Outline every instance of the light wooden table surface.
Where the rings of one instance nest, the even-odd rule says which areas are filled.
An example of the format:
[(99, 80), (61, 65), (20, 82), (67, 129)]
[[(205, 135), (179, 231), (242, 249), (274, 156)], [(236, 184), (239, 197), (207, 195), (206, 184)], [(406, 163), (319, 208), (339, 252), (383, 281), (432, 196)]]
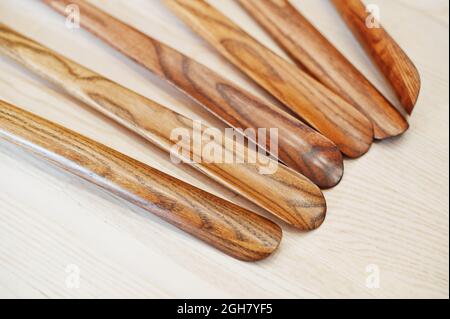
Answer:
[[(64, 298), (73, 297), (176, 297), (180, 298), (209, 297), (277, 298), (402, 297), (449, 297), (449, 198), (448, 173), (449, 149), (448, 0), (372, 0), (381, 7), (381, 21), (419, 68), (423, 83), (422, 93), (414, 114), (410, 119), (411, 129), (404, 137), (374, 145), (364, 158), (346, 162), (346, 174), (340, 186), (326, 192), (329, 209), (327, 220), (319, 230), (305, 234), (285, 228), (283, 243), (278, 252), (264, 261), (252, 264), (234, 260), (137, 208), (4, 142), (0, 142), (0, 297)], [(4, 57), (0, 57), (0, 98), (64, 125), (183, 180), (254, 210), (258, 209), (240, 197), (211, 182), (185, 165), (173, 165), (165, 154), (138, 137), (99, 115)], [(219, 127), (224, 127), (199, 106), (83, 30), (66, 28), (63, 18), (36, 0), (0, 0), (0, 20), (57, 51), (136, 91), (184, 114)], [(159, 0), (96, 0), (91, 2), (151, 35), (195, 58), (264, 98), (269, 98), (241, 75), (170, 13)], [(389, 98), (394, 99), (391, 91), (327, 0), (294, 0), (294, 4), (322, 30)], [(233, 0), (210, 1), (261, 41), (284, 56), (282, 52)], [(379, 287), (368, 284), (379, 273)]]

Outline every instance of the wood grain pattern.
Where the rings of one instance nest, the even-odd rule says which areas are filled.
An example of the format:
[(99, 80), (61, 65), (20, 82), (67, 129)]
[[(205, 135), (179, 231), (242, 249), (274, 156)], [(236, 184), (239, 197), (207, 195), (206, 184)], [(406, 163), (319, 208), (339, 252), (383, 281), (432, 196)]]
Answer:
[[(64, 88), (68, 93), (121, 124), (142, 136), (173, 155), (189, 163), (199, 170), (220, 183), (255, 203), (291, 225), (303, 230), (311, 230), (320, 226), (325, 218), (326, 204), (322, 192), (304, 176), (243, 145), (238, 146), (236, 141), (224, 137), (221, 142), (216, 140), (214, 145), (221, 150), (222, 158), (234, 158), (233, 164), (222, 161), (218, 163), (215, 159), (215, 152), (202, 152), (206, 145), (211, 146), (211, 139), (200, 138), (201, 148), (196, 148), (191, 145), (194, 134), (203, 134), (208, 128), (204, 126), (200, 127), (200, 132), (193, 132), (195, 125), (193, 121), (123, 87), (61, 56), (45, 47), (5, 26), (0, 24), (0, 52), (4, 53), (38, 74)], [(191, 140), (172, 141), (173, 129), (182, 130), (190, 133)], [(261, 174), (261, 171), (272, 165), (277, 167), (273, 174)], [(174, 144), (182, 145), (186, 153), (172, 152)], [(236, 149), (244, 149), (245, 155), (236, 153)], [(257, 158), (256, 163), (252, 163), (248, 158)], [(194, 161), (198, 157), (202, 161)]]
[(0, 100), (0, 137), (21, 147), (68, 171), (85, 179), (147, 210), (192, 235), (208, 243), (233, 257), (247, 261), (255, 261), (267, 257), (278, 247), (282, 236), (281, 229), (274, 223), (258, 215), (176, 179), (101, 144)]
[(267, 0), (263, 1), (253, 0), (238, 0), (242, 6), (302, 68), (334, 92), (344, 98), (350, 103), (356, 107), (372, 121), (374, 128), (374, 138), (379, 139), (390, 138), (404, 133), (409, 127), (408, 123), (400, 113), (340, 52), (301, 14), (286, 0)]
[[(77, 4), (81, 13), (81, 24), (87, 29), (132, 59), (136, 61), (192, 98), (231, 126), (244, 129), (250, 128), (254, 129), (263, 128), (269, 129), (273, 127), (278, 128), (278, 158), (285, 164), (301, 173), (321, 188), (329, 188), (338, 184), (343, 174), (343, 161), (341, 153), (335, 144), (286, 112), (273, 105), (267, 103), (237, 86), (210, 69), (166, 45), (109, 15), (82, 0), (44, 0), (44, 2), (60, 13), (65, 15), (65, 8), (70, 4)], [(270, 149), (270, 138), (268, 138), (266, 148)]]
[(406, 111), (411, 114), (416, 104), (420, 91), (421, 83), (420, 76), (417, 69), (410, 59), (391, 36), (386, 31), (381, 25), (379, 28), (367, 28), (366, 21), (369, 15), (366, 11), (366, 8), (360, 0), (332, 0), (333, 3), (353, 33), (378, 67), (383, 73), (394, 89), (402, 104)]
[(366, 153), (372, 144), (373, 136), (373, 128), (371, 122), (358, 110), (308, 75), (271, 51), (252, 38), (226, 17), (203, 0), (166, 0), (165, 2), (174, 12), (232, 63), (256, 82), (320, 132), (336, 143), (342, 152), (349, 157), (358, 157)]
[[(256, 263), (238, 262), (137, 207), (69, 174), (55, 168), (0, 139), (0, 298), (182, 298), (433, 298), (449, 298), (449, 208), (449, 184), (448, 7), (448, 0), (373, 0), (382, 10), (382, 23), (387, 30), (395, 30), (395, 37), (417, 64), (422, 77), (423, 91), (410, 121), (411, 129), (402, 138), (374, 144), (368, 155), (356, 161), (346, 161), (344, 178), (338, 187), (325, 193), (329, 213), (323, 226), (316, 231), (303, 234), (290, 227), (283, 228), (282, 244), (272, 256)], [(42, 117), (52, 120), (186, 182), (260, 214), (265, 211), (184, 165), (174, 165), (163, 152), (157, 152), (153, 146), (92, 111), (0, 54), (0, 97)], [(158, 79), (81, 29), (66, 29), (63, 19), (38, 0), (0, 0), (0, 21), (88, 67), (176, 110), (211, 123), (218, 123), (215, 118)], [(159, 1), (139, 0), (88, 0), (110, 14), (185, 53), (259, 95), (263, 93), (188, 28)], [(386, 96), (394, 97), (387, 83), (373, 68), (327, 0), (290, 0), (313, 22)], [(282, 54), (278, 47), (233, 0), (210, 0), (226, 15), (235, 18), (246, 31), (272, 49)], [(66, 266), (76, 264), (81, 272), (80, 289), (68, 289)], [(374, 264), (379, 267), (381, 278), (379, 289), (367, 289), (366, 280), (371, 274), (366, 267)]]

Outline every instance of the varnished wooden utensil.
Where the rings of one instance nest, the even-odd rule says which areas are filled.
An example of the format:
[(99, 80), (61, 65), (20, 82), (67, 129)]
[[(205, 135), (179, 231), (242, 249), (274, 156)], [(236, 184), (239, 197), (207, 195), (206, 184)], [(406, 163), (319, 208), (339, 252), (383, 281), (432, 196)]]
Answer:
[(122, 198), (135, 204), (235, 258), (247, 261), (261, 260), (271, 254), (279, 245), (282, 235), (281, 228), (269, 220), (163, 173), (114, 150), (60, 126), (0, 100), (0, 138), (9, 141), (65, 170), (93, 183)]
[(317, 79), (323, 84), (355, 106), (372, 121), (374, 128), (374, 135), (376, 139), (383, 139), (393, 137), (404, 133), (409, 127), (407, 122), (401, 114), (364, 76), (302, 15), (286, 0), (238, 0), (244, 9), (258, 21), (258, 22), (302, 68)]
[[(335, 186), (341, 179), (343, 172), (342, 156), (335, 144), (298, 120), (294, 117), (275, 106), (267, 103), (235, 85), (210, 69), (192, 59), (120, 21), (82, 0), (45, 0), (43, 1), (60, 13), (65, 14), (65, 8), (70, 4), (77, 4), (81, 13), (81, 24), (87, 29), (109, 44), (173, 85), (202, 105), (208, 110), (231, 126), (246, 129), (269, 128), (274, 127), (278, 129), (278, 154), (281, 161), (304, 175), (321, 188), (329, 188)], [(270, 139), (265, 146), (269, 150)]]
[(203, 37), (225, 57), (232, 63), (312, 126), (334, 142), (344, 154), (350, 157), (358, 157), (368, 151), (373, 140), (373, 129), (371, 121), (353, 106), (298, 68), (265, 47), (241, 29), (229, 19), (203, 0), (165, 0), (166, 4), (195, 31)]
[[(209, 139), (206, 126), (201, 125), (197, 131), (193, 129), (198, 126), (195, 122), (128, 89), (91, 71), (1, 24), (0, 25), (0, 52), (14, 59), (39, 75), (62, 87), (70, 94), (119, 123), (142, 136), (168, 152), (173, 156), (185, 161), (218, 182), (265, 209), (286, 222), (302, 230), (312, 230), (321, 225), (325, 217), (326, 205), (323, 195), (319, 188), (302, 175), (261, 154), (255, 154), (254, 150), (238, 143), (225, 136), (221, 141)], [(177, 131), (189, 132), (189, 138), (174, 141), (172, 134)], [(205, 148), (216, 149), (222, 155), (218, 162), (216, 159), (216, 152), (203, 152)], [(200, 147), (192, 147), (193, 137), (199, 135)], [(226, 158), (231, 159), (233, 164), (227, 163)], [(235, 151), (242, 149), (245, 155)], [(252, 163), (251, 158), (259, 159)], [(177, 150), (182, 145), (182, 152)]]
[(373, 27), (368, 27), (366, 21), (370, 18), (365, 6), (360, 0), (331, 0), (353, 33), (392, 86), (406, 111), (411, 114), (416, 104), (420, 92), (421, 82), (418, 70), (407, 55), (381, 25)]

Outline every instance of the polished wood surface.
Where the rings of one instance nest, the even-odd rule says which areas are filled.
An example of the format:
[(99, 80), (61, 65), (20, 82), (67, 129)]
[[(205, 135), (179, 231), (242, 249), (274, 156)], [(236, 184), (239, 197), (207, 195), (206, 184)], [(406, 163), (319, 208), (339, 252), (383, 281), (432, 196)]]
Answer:
[[(381, 8), (382, 23), (415, 63), (422, 77), (422, 93), (411, 118), (409, 131), (401, 137), (374, 144), (367, 155), (355, 161), (345, 160), (345, 174), (339, 186), (325, 192), (329, 213), (323, 226), (312, 232), (300, 233), (293, 227), (283, 227), (282, 244), (270, 257), (256, 263), (239, 262), (140, 208), (77, 177), (55, 167), (0, 139), (0, 298), (177, 298), (184, 299), (209, 298), (449, 298), (449, 208), (449, 185), (448, 6), (448, 0), (369, 0)], [(264, 216), (268, 215), (260, 208), (187, 165), (174, 164), (165, 152), (89, 108), (0, 53), (0, 98), (102, 143), (163, 172)], [(37, 0), (0, 0), (0, 21), (77, 62), (180, 113), (222, 129), (223, 123), (183, 94), (81, 28), (68, 29), (60, 15)], [(268, 98), (266, 93), (224, 59), (209, 45), (183, 24), (160, 0), (88, 0), (95, 6), (193, 58), (259, 97)], [(383, 76), (371, 62), (328, 0), (289, 0), (390, 100), (395, 101), (396, 96)], [(289, 58), (262, 28), (233, 0), (210, 0), (211, 3), (259, 41), (281, 56)], [(80, 270), (79, 287), (66, 286), (66, 278), (73, 278), (75, 265)], [(379, 288), (366, 286), (377, 271), (380, 276)]]
[(366, 22), (369, 16), (365, 6), (360, 0), (331, 0), (341, 15), (348, 26), (393, 87), (397, 95), (406, 111), (411, 114), (417, 102), (419, 96), (421, 85), (420, 76), (416, 67), (408, 56), (382, 26), (372, 28), (366, 27)]
[(379, 139), (390, 138), (404, 133), (408, 128), (408, 123), (399, 111), (368, 81), (334, 45), (330, 42), (294, 7), (286, 0), (238, 0), (247, 11), (302, 68), (329, 88), (355, 106), (372, 121), (374, 128), (374, 138)]
[[(65, 89), (70, 94), (131, 130), (137, 133), (178, 158), (187, 162), (210, 177), (233, 190), (288, 223), (302, 230), (311, 230), (320, 226), (324, 220), (326, 212), (326, 205), (324, 197), (319, 188), (302, 175), (251, 149), (225, 136), (221, 141), (214, 140), (214, 145), (221, 150), (221, 161), (216, 161), (215, 152), (206, 152), (202, 150), (213, 141), (202, 137), (208, 128), (203, 125), (194, 133), (195, 123), (190, 119), (172, 111), (132, 91), (93, 72), (3, 25), (0, 23), (0, 52), (14, 59), (31, 70)], [(189, 140), (172, 141), (172, 134), (175, 129), (189, 132), (190, 136)], [(200, 133), (200, 147), (191, 147), (195, 141), (190, 141)], [(174, 144), (182, 145), (185, 153), (173, 152)], [(226, 162), (225, 158), (233, 158), (233, 163)], [(237, 154), (237, 149), (242, 149), (245, 154)], [(250, 162), (251, 158), (256, 158), (255, 163)], [(262, 174), (269, 170), (271, 174)]]
[[(212, 70), (155, 39), (148, 36), (82, 0), (44, 0), (48, 5), (65, 15), (68, 4), (78, 4), (81, 15), (81, 24), (87, 29), (120, 51), (179, 89), (231, 126), (244, 129), (251, 128), (278, 128), (278, 156), (281, 161), (304, 175), (321, 188), (329, 188), (334, 186), (341, 180), (343, 172), (343, 163), (342, 156), (336, 145), (294, 117), (271, 104), (242, 89)], [(270, 146), (270, 138), (265, 146)]]
[(371, 123), (362, 113), (308, 75), (262, 45), (246, 33), (224, 15), (203, 0), (166, 0), (165, 2), (184, 22), (205, 39), (232, 63), (256, 82), (320, 132), (336, 143), (342, 152), (350, 157), (359, 157), (368, 151), (373, 139), (373, 128)]
[(278, 247), (282, 236), (281, 228), (267, 219), (176, 179), (103, 145), (56, 124), (41, 118), (12, 105), (0, 100), (0, 137), (43, 158), (59, 167), (93, 183), (122, 198), (127, 200), (160, 217), (168, 222), (224, 252), (236, 258), (247, 261), (256, 261), (267, 257)]

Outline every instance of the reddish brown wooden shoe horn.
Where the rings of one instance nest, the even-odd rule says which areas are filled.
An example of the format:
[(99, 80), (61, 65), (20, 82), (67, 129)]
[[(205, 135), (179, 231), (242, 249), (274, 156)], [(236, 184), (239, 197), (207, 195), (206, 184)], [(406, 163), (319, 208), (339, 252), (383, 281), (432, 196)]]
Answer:
[(402, 104), (406, 111), (411, 114), (416, 104), (420, 91), (421, 83), (420, 76), (417, 69), (410, 59), (391, 36), (386, 31), (382, 26), (373, 28), (367, 27), (366, 22), (369, 15), (363, 3), (359, 0), (331, 0), (341, 15), (348, 26), (375, 63), (383, 73), (394, 89)]
[(174, 178), (114, 150), (67, 129), (0, 100), (0, 138), (9, 141), (26, 150), (69, 172), (79, 176), (126, 200), (131, 202), (233, 257), (247, 261), (256, 261), (269, 256), (279, 245), (282, 235), (281, 228), (269, 220)]
[(376, 139), (383, 139), (393, 137), (404, 133), (409, 126), (406, 120), (374, 86), (302, 15), (286, 0), (239, 0), (241, 5), (280, 45), (301, 67), (329, 88), (355, 106), (371, 120), (374, 126), (374, 135)]
[(238, 68), (308, 123), (335, 143), (343, 153), (350, 157), (358, 157), (367, 152), (373, 141), (373, 127), (371, 121), (353, 106), (297, 67), (282, 58), (262, 45), (216, 9), (203, 0), (165, 0), (165, 4), (189, 26), (206, 40), (226, 58)]
[[(281, 161), (291, 168), (303, 174), (321, 188), (329, 188), (334, 186), (340, 181), (343, 174), (343, 161), (341, 153), (335, 144), (294, 117), (279, 108), (260, 99), (235, 85), (207, 67), (120, 21), (82, 0), (43, 0), (47, 4), (63, 15), (68, 4), (77, 4), (80, 10), (82, 26), (106, 42), (163, 79), (167, 81), (202, 105), (208, 110), (231, 126), (244, 129), (273, 128), (278, 128), (278, 156)], [(270, 141), (265, 146), (269, 149)]]

